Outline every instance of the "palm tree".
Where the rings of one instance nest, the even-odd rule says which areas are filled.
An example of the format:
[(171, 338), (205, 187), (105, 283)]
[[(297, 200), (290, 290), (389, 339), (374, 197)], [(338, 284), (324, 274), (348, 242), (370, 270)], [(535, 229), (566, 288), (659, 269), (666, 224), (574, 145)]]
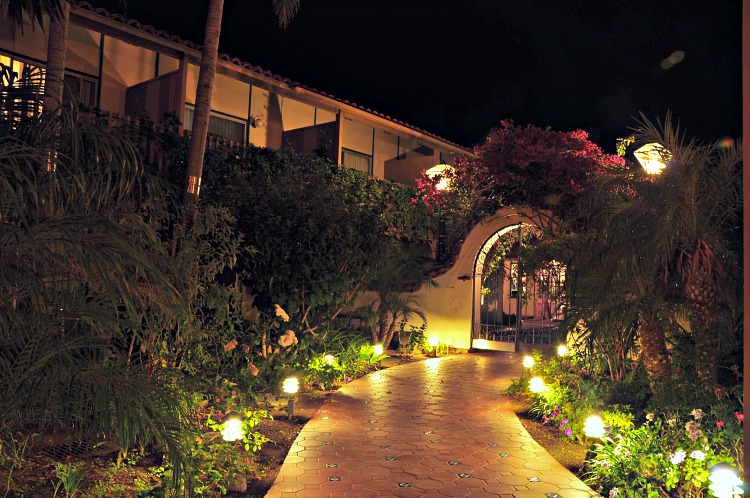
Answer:
[(582, 240), (575, 254), (568, 263), (565, 285), (571, 300), (565, 319), (571, 328), (582, 322), (587, 325), (590, 342), (601, 342), (603, 336), (609, 337), (612, 332), (610, 325), (613, 318), (622, 320), (623, 325), (636, 324), (642, 362), (647, 373), (652, 390), (658, 392), (671, 376), (671, 363), (667, 348), (665, 324), (671, 321), (668, 304), (663, 298), (664, 288), (654, 259), (639, 253), (639, 246), (635, 241), (641, 237), (640, 228), (645, 220), (634, 217), (619, 219), (617, 210), (602, 205), (598, 199), (585, 208), (591, 214), (586, 221), (591, 230)]
[[(82, 122), (72, 109), (62, 109), (59, 114), (44, 116), (34, 123), (4, 128), (0, 146), (0, 398), (4, 399), (0, 420), (0, 433), (7, 434), (16, 429), (27, 428), (85, 438), (103, 434), (117, 443), (123, 453), (134, 444), (155, 444), (166, 449), (178, 472), (188, 463), (181, 432), (188, 427), (179, 401), (156, 383), (152, 372), (126, 355), (129, 334), (153, 326), (156, 308), (173, 315), (181, 313), (181, 300), (163, 269), (170, 266), (156, 230), (168, 214), (168, 187), (144, 172), (134, 145), (92, 123)], [(47, 152), (54, 140), (57, 159), (54, 169), (46, 171)]]
[(28, 16), (32, 22), (32, 30), (36, 25), (43, 26), (45, 16), (50, 18), (48, 38), (46, 73), (43, 103), (45, 112), (57, 112), (63, 98), (65, 62), (67, 46), (70, 6), (69, 0), (0, 0), (0, 10), (7, 12), (11, 24), (12, 36), (23, 26), (24, 16)]
[(369, 280), (367, 286), (368, 290), (375, 292), (378, 297), (369, 306), (364, 306), (357, 310), (357, 315), (371, 331), (373, 344), (381, 344), (387, 348), (391, 342), (401, 321), (405, 322), (416, 316), (426, 323), (426, 316), (418, 309), (418, 304), (413, 296), (406, 294), (407, 291), (421, 284), (436, 285), (434, 281), (427, 277), (426, 267), (431, 261), (429, 257), (423, 256), (404, 247), (388, 247), (380, 257), (380, 261)]
[[(186, 177), (186, 190), (185, 202), (188, 207), (197, 201), (200, 192), (205, 146), (208, 130), (210, 115), (210, 110), (215, 76), (224, 0), (210, 0), (208, 9), (197, 89), (191, 141), (188, 153)], [(286, 28), (299, 9), (299, 0), (273, 0), (274, 8), (282, 28)]]
[(622, 189), (623, 175), (614, 174), (603, 182), (581, 211), (586, 214), (581, 223), (590, 227), (590, 242), (574, 260), (574, 271), (569, 272), (579, 308), (603, 315), (623, 306), (635, 312), (643, 363), (654, 385), (670, 376), (670, 358), (666, 345), (665, 324), (673, 323), (687, 302), (691, 336), (695, 344), (696, 371), (706, 386), (716, 383), (720, 349), (722, 307), (730, 297), (726, 276), (735, 274), (736, 260), (726, 235), (741, 226), (738, 216), (741, 212), (740, 147), (721, 149), (716, 145), (703, 146), (693, 141), (685, 143), (683, 135), (668, 115), (663, 124), (654, 124), (643, 118), (635, 135), (636, 144), (657, 142), (671, 152), (672, 159), (662, 176), (655, 178), (644, 178), (640, 172), (626, 172), (628, 189)]
[(61, 0), (60, 5), (59, 16), (53, 11), (50, 17), (50, 22), (48, 38), (45, 89), (43, 101), (44, 111), (48, 113), (57, 112), (63, 100), (64, 86), (65, 63), (66, 57), (69, 25), (70, 5), (69, 0)]
[(688, 305), (691, 334), (695, 342), (696, 366), (698, 374), (706, 386), (712, 386), (717, 380), (720, 348), (721, 310), (729, 298), (726, 276), (736, 274), (738, 259), (730, 248), (731, 242), (727, 236), (741, 226), (742, 195), (741, 173), (742, 155), (740, 146), (701, 145), (694, 140), (686, 141), (678, 126), (673, 124), (668, 114), (663, 125), (643, 119), (635, 136), (637, 143), (659, 143), (672, 153), (670, 164), (659, 178), (643, 185), (636, 203), (649, 207), (655, 215), (651, 227), (648, 246), (660, 263), (663, 279), (670, 279), (670, 272), (677, 272)]

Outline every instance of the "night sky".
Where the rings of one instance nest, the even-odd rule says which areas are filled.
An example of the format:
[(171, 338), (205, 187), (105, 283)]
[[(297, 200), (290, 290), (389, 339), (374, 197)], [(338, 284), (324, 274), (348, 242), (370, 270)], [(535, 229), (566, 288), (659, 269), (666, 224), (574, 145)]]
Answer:
[[(582, 128), (607, 151), (614, 151), (616, 137), (626, 136), (640, 110), (650, 118), (662, 117), (669, 108), (689, 133), (706, 141), (741, 136), (741, 0), (459, 0), (453, 1), (301, 0), (301, 9), (286, 31), (279, 28), (270, 0), (225, 0), (220, 51), (294, 80), (399, 119), (468, 147), (483, 141), (488, 131), (505, 119), (566, 131)], [(126, 0), (127, 16), (202, 44), (207, 0)], [(120, 0), (90, 0), (93, 4), (121, 12)]]

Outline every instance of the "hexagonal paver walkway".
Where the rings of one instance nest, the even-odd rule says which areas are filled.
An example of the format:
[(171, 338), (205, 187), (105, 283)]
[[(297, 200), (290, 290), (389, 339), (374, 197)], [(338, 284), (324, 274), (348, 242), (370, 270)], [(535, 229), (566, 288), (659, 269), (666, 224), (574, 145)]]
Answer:
[(473, 353), (434, 359), (393, 367), (358, 379), (343, 387), (332, 396), (305, 426), (294, 443), (273, 486), (266, 496), (270, 498), (367, 498), (384, 496), (403, 497), (451, 497), (578, 498), (599, 496), (555, 460), (528, 435), (501, 392), (521, 372), (520, 357), (512, 353)]

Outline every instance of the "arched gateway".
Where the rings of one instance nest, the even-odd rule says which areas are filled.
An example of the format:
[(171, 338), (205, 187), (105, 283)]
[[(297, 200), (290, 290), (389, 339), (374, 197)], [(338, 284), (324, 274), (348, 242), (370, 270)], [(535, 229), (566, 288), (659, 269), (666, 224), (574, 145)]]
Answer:
[[(549, 333), (560, 313), (546, 295), (534, 293), (534, 282), (519, 281), (516, 275), (518, 236), (538, 226), (535, 220), (514, 208), (506, 208), (476, 225), (467, 236), (453, 265), (444, 273), (434, 278), (439, 287), (424, 286), (414, 293), (427, 319), (429, 337), (436, 336), (440, 342), (461, 349), (488, 349), (512, 351), (517, 349), (519, 340), (539, 342), (549, 338)], [(498, 245), (503, 243), (508, 250), (498, 257)], [(515, 320), (520, 315), (523, 320)]]

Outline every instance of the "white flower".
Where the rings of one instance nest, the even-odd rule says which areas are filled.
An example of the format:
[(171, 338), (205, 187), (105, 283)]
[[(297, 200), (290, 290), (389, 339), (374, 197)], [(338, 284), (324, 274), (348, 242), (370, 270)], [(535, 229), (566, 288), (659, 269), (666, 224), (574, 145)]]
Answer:
[(655, 417), (655, 414), (652, 412), (651, 412), (646, 415), (646, 419), (649, 421), (653, 421)]
[(679, 450), (670, 456), (670, 462), (674, 465), (678, 465), (684, 461), (686, 456), (686, 452), (682, 450)]
[(691, 458), (692, 458), (703, 461), (705, 458), (705, 453), (699, 450), (695, 450), (690, 454)]
[(616, 487), (615, 487), (611, 489), (609, 493), (609, 498), (613, 498), (618, 495), (619, 491), (620, 490)]
[(691, 411), (691, 415), (697, 420), (701, 419), (703, 415), (703, 411), (701, 409), (697, 408), (696, 408)]

